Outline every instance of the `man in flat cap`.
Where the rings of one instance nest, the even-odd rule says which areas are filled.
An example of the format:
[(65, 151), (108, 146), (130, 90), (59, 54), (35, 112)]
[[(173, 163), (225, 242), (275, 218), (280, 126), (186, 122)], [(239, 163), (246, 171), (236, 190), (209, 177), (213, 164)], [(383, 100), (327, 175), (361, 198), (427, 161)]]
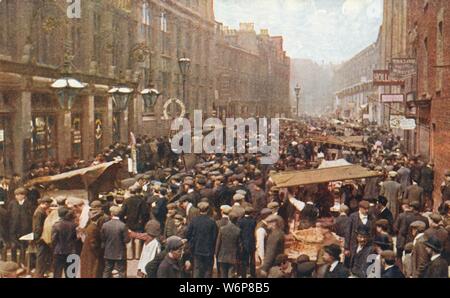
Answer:
[(215, 248), (217, 236), (217, 227), (215, 222), (207, 215), (209, 206), (208, 202), (202, 202), (198, 204), (200, 215), (192, 219), (187, 229), (187, 235), (194, 260), (193, 277), (196, 278), (209, 278), (212, 276), (212, 272)]
[[(183, 254), (184, 245), (183, 239), (177, 236), (172, 236), (167, 239), (166, 247), (167, 253), (162, 261), (158, 267), (156, 277), (159, 278), (181, 278), (183, 269), (179, 263), (181, 259)], [(150, 274), (149, 270), (147, 270), (147, 274)], [(149, 265), (153, 263), (151, 262)]]
[(69, 277), (67, 270), (69, 265), (68, 260), (68, 256), (76, 253), (77, 231), (76, 232), (77, 224), (73, 221), (75, 221), (75, 216), (73, 212), (66, 207), (59, 207), (58, 210), (59, 221), (54, 224), (52, 228), (52, 236), (53, 258), (54, 256), (53, 264), (54, 268), (53, 272), (54, 274), (54, 278), (62, 278), (63, 270), (66, 277)]
[(267, 223), (267, 228), (269, 231), (266, 242), (265, 246), (265, 250), (264, 261), (261, 267), (261, 275), (266, 276), (272, 266), (273, 266), (276, 256), (284, 253), (284, 243), (283, 220), (280, 216), (272, 214), (265, 220)]
[(241, 194), (235, 194), (233, 197), (233, 201), (234, 203), (232, 207), (232, 213), (233, 211), (236, 215), (237, 213), (238, 218), (242, 218), (245, 214), (245, 210), (243, 206), (244, 199), (245, 197)]
[(17, 250), (21, 251), (20, 252), (20, 257), (19, 264), (25, 264), (25, 256), (27, 245), (27, 241), (20, 241), (19, 238), (32, 232), (32, 222), (33, 214), (34, 210), (32, 205), (26, 196), (27, 192), (25, 188), (19, 187), (14, 191), (15, 199), (10, 202), (8, 210), (9, 216), (9, 239), (11, 243), (11, 257), (13, 262), (17, 262)]
[(345, 238), (345, 245), (344, 243), (345, 251), (345, 256), (350, 258), (351, 252), (356, 251), (358, 244), (356, 231), (361, 227), (359, 226), (366, 226), (367, 230), (371, 231), (373, 227), (373, 219), (369, 215), (369, 209), (370, 205), (368, 201), (363, 200), (359, 204), (359, 210), (350, 215), (350, 219)]
[(243, 218), (239, 219), (237, 224), (241, 231), (242, 242), (241, 265), (241, 270), (240, 274), (242, 278), (247, 278), (247, 271), (249, 270), (250, 275), (252, 278), (256, 278), (255, 261), (255, 257), (256, 243), (255, 232), (257, 223), (253, 216), (254, 211), (253, 207), (245, 207), (245, 215)]
[(278, 202), (271, 202), (267, 205), (267, 209), (268, 208), (272, 210), (272, 214), (278, 215), (278, 211), (280, 206)]
[(426, 226), (422, 221), (414, 221), (410, 226), (412, 234), (414, 238), (413, 242), (413, 248), (411, 256), (412, 264), (412, 277), (417, 278), (424, 272), (425, 267), (429, 260), (429, 256), (426, 250), (426, 246), (424, 244), (425, 240), (424, 233)]
[(111, 278), (114, 268), (117, 270), (120, 278), (126, 278), (126, 264), (127, 260), (126, 245), (131, 240), (128, 231), (128, 227), (120, 220), (121, 208), (117, 206), (112, 206), (110, 212), (112, 217), (111, 220), (104, 224), (101, 230), (102, 245), (105, 250), (104, 256), (105, 262), (105, 266), (103, 274), (103, 278)]
[(422, 187), (420, 187), (416, 181), (413, 181), (412, 185), (408, 186), (403, 197), (411, 202), (417, 202), (419, 205), (419, 211), (423, 211), (425, 206), (424, 195), (424, 191)]
[(216, 253), (217, 259), (220, 269), (221, 278), (232, 278), (236, 271), (236, 267), (238, 263), (238, 255), (240, 255), (241, 239), (241, 232), (240, 228), (236, 226), (237, 219), (237, 215), (230, 211), (229, 217), (230, 219), (227, 225), (221, 227), (218, 234), (216, 244)]
[(33, 232), (36, 248), (36, 269), (35, 276), (38, 278), (43, 278), (45, 273), (50, 270), (51, 264), (51, 251), (49, 246), (41, 239), (44, 227), (44, 223), (49, 211), (51, 205), (53, 201), (50, 197), (45, 197), (38, 200), (38, 204), (39, 204), (34, 213), (32, 223), (33, 228)]
[(219, 229), (223, 226), (227, 225), (229, 222), (229, 215), (232, 210), (232, 207), (228, 205), (223, 205), (220, 207), (221, 213), (221, 218), (218, 220), (216, 222), (218, 229)]
[(434, 189), (434, 165), (431, 161), (426, 166), (422, 167), (420, 175), (419, 186), (423, 187), (424, 193), (424, 198), (426, 206), (429, 210), (433, 210), (433, 196), (432, 196)]
[(265, 245), (267, 237), (269, 231), (268, 226), (268, 222), (267, 224), (266, 220), (272, 213), (271, 209), (265, 208), (264, 209), (260, 211), (260, 217), (258, 222), (257, 223), (255, 235), (256, 239), (256, 259), (258, 264), (256, 265), (260, 266), (263, 264), (265, 253)]
[(167, 215), (165, 223), (163, 230), (163, 235), (165, 239), (169, 238), (171, 236), (176, 235), (175, 216), (177, 213), (177, 207), (175, 203), (171, 203), (167, 204)]
[[(125, 192), (125, 200), (122, 206), (119, 216), (123, 222), (127, 225), (127, 228), (134, 232), (139, 233), (144, 232), (144, 227), (150, 218), (148, 207), (146, 203), (140, 194), (131, 190)], [(139, 259), (143, 244), (141, 240), (137, 239), (133, 239), (132, 241), (127, 244), (127, 258), (130, 260)]]
[(396, 254), (391, 250), (385, 250), (380, 253), (383, 271), (381, 275), (381, 278), (405, 278), (405, 276), (403, 273), (396, 264)]
[(186, 224), (189, 225), (195, 217), (199, 216), (199, 209), (192, 204), (191, 198), (187, 195), (185, 195), (180, 198), (179, 203), (180, 208), (183, 210), (186, 217)]
[(449, 265), (445, 259), (441, 256), (442, 250), (442, 243), (436, 236), (432, 236), (424, 242), (427, 252), (430, 257), (430, 261), (426, 264), (424, 269), (422, 273), (419, 277), (424, 278), (449, 278)]
[(388, 201), (387, 207), (392, 213), (394, 220), (399, 213), (400, 205), (401, 200), (403, 195), (402, 188), (401, 184), (395, 181), (395, 179), (397, 176), (397, 172), (391, 171), (387, 180), (383, 182), (380, 191), (380, 195), (386, 197)]
[(143, 248), (138, 264), (137, 269), (138, 269), (137, 276), (140, 277), (145, 277), (146, 272), (145, 268), (147, 264), (153, 260), (161, 251), (161, 245), (158, 238), (161, 234), (161, 227), (160, 223), (156, 220), (150, 220), (145, 227), (145, 240)]

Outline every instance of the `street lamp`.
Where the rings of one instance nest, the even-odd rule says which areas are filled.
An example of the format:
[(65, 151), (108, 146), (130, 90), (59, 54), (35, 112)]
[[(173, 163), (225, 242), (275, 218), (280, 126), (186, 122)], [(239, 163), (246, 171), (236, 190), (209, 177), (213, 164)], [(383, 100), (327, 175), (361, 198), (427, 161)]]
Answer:
[(299, 115), (299, 104), (301, 88), (297, 82), (296, 88), (295, 86), (294, 90), (296, 95), (297, 106), (296, 104), (297, 117), (299, 117), (300, 113)]
[(55, 81), (51, 86), (54, 90), (55, 89), (58, 96), (58, 101), (61, 108), (65, 111), (70, 111), (73, 106), (76, 97), (81, 90), (85, 88), (87, 84), (83, 84), (74, 78), (69, 76), (71, 62), (69, 54), (65, 54), (64, 59), (64, 64), (63, 77)]
[(159, 91), (153, 88), (149, 89), (145, 89), (140, 92), (143, 98), (145, 107), (147, 109), (154, 107), (154, 106), (156, 103), (158, 98), (161, 94)]
[(186, 78), (189, 72), (191, 63), (191, 60), (188, 58), (183, 57), (178, 60), (180, 71), (182, 76), (183, 84), (183, 100), (186, 104), (187, 101), (186, 94)]
[(114, 106), (117, 111), (122, 112), (126, 110), (127, 109), (129, 100), (134, 90), (127, 87), (122, 86), (120, 87), (114, 87), (107, 92), (112, 95), (113, 99)]

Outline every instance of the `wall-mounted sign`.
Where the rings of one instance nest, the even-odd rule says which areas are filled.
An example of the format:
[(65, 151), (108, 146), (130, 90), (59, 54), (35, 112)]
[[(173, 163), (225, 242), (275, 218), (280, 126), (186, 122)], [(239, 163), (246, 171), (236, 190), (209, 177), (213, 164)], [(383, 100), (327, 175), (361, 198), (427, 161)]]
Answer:
[(95, 138), (98, 140), (102, 138), (103, 131), (102, 126), (102, 121), (100, 119), (96, 119), (95, 124)]
[(404, 130), (414, 130), (416, 127), (416, 123), (415, 119), (405, 118), (400, 121), (400, 128)]
[(396, 79), (402, 79), (409, 76), (415, 75), (417, 67), (416, 66), (416, 59), (414, 58), (393, 58), (389, 66), (390, 70), (390, 74), (391, 78)]
[(381, 102), (384, 103), (403, 103), (404, 101), (404, 94), (381, 94)]
[(374, 70), (373, 73), (373, 85), (376, 86), (395, 86), (404, 85), (404, 80), (394, 80), (390, 78), (390, 74), (389, 70)]
[(405, 116), (395, 115), (391, 115), (390, 118), (390, 128), (393, 129), (399, 129), (401, 128), (401, 124), (400, 126), (402, 120), (406, 119)]

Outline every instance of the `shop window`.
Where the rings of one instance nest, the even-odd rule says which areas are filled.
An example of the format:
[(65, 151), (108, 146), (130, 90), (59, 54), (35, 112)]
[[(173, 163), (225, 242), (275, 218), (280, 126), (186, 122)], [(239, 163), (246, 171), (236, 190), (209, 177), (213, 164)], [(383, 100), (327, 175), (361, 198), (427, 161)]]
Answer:
[(73, 114), (72, 117), (72, 156), (75, 158), (81, 158), (82, 156), (82, 142), (81, 115), (79, 114)]
[(32, 137), (31, 141), (32, 155), (32, 159), (35, 161), (40, 161), (52, 159), (56, 159), (56, 119), (54, 116), (44, 115), (34, 115), (32, 118)]

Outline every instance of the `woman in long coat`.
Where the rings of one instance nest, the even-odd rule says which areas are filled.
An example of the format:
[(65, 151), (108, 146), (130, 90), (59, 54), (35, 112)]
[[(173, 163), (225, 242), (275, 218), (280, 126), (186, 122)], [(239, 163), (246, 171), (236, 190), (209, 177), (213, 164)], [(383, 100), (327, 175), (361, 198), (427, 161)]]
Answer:
[(81, 278), (101, 278), (102, 276), (104, 264), (103, 255), (103, 250), (101, 246), (101, 240), (100, 231), (101, 229), (99, 219), (101, 219), (103, 215), (100, 210), (90, 210), (90, 221), (84, 232), (86, 236), (82, 249), (81, 254), (81, 263), (80, 274)]

